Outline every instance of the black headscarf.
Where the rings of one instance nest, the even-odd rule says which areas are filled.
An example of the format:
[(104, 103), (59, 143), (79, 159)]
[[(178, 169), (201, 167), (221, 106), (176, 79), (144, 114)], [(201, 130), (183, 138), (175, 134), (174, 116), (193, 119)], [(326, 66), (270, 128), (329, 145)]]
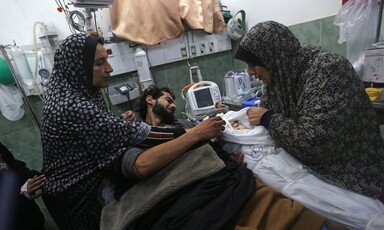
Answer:
[(84, 49), (84, 54), (83, 59), (85, 67), (86, 77), (87, 75), (87, 81), (89, 85), (91, 85), (93, 80), (93, 68), (95, 52), (96, 47), (98, 43), (102, 44), (102, 43), (101, 39), (95, 36), (88, 36), (86, 39)]
[(258, 66), (265, 67), (265, 66), (262, 61), (258, 57), (253, 54), (252, 53), (252, 52), (245, 49), (240, 45), (239, 45), (238, 49), (235, 55), (235, 58), (243, 61), (247, 63), (249, 63), (255, 66)]
[(248, 63), (255, 65), (261, 66), (266, 68), (270, 75), (272, 84), (265, 87), (261, 105), (278, 113), (281, 112), (289, 116), (294, 116), (298, 97), (302, 88), (303, 82), (300, 82), (299, 76), (303, 73), (305, 66), (308, 61), (303, 56), (301, 44), (294, 34), (289, 29), (283, 25), (273, 21), (267, 21), (256, 25), (249, 30), (243, 38), (235, 57)]

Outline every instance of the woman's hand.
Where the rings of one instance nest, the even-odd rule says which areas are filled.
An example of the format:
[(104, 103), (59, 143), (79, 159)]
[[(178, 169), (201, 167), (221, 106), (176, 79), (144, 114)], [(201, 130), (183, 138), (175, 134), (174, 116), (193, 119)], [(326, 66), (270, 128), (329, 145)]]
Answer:
[(120, 117), (125, 120), (133, 122), (136, 122), (137, 120), (134, 112), (130, 110), (127, 111), (127, 112), (120, 114)]
[(260, 124), (260, 120), (264, 113), (268, 111), (268, 109), (261, 107), (250, 107), (247, 112), (247, 114), (250, 124), (254, 126)]
[(46, 178), (44, 174), (43, 174), (39, 176), (36, 175), (31, 179), (28, 181), (27, 186), (27, 191), (31, 199), (35, 199), (41, 196), (42, 194), (42, 192), (41, 192), (37, 194), (36, 191), (41, 189), (45, 182)]

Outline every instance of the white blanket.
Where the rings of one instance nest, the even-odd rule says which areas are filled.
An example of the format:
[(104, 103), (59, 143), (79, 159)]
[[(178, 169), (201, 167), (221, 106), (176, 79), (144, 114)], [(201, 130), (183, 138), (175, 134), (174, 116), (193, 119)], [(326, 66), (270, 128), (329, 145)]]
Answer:
[[(379, 200), (375, 200), (336, 186), (326, 183), (308, 172), (302, 164), (287, 152), (283, 149), (277, 146), (270, 136), (268, 130), (261, 126), (252, 127), (249, 123), (246, 113), (248, 107), (237, 112), (231, 111), (224, 114), (219, 114), (227, 123), (225, 128), (224, 135), (218, 140), (224, 150), (230, 153), (235, 153), (240, 152), (244, 153), (244, 161), (247, 162), (247, 166), (263, 183), (276, 189), (288, 197), (301, 203), (311, 210), (327, 218), (340, 223), (352, 229), (384, 229), (384, 206)], [(251, 129), (237, 130), (232, 128), (228, 121), (236, 121), (244, 125)]]

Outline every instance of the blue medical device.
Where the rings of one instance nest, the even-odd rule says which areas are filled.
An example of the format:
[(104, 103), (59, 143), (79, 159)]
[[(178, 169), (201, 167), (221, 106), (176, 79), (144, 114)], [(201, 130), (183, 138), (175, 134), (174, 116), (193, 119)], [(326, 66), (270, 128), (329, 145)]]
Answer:
[(261, 96), (254, 96), (252, 97), (251, 97), (245, 100), (241, 103), (242, 107), (246, 107), (259, 106), (261, 98)]

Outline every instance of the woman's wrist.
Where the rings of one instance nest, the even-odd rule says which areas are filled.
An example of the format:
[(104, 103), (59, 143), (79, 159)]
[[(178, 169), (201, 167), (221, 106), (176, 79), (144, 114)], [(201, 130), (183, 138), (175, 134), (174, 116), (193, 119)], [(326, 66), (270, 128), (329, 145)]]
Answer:
[(260, 124), (266, 128), (267, 130), (269, 127), (269, 123), (273, 115), (275, 114), (274, 111), (270, 110), (269, 110), (265, 112), (260, 119)]
[(28, 182), (32, 179), (28, 179), (21, 188), (20, 191), (20, 195), (23, 195), (30, 200), (31, 200), (31, 198), (28, 192), (27, 188)]

